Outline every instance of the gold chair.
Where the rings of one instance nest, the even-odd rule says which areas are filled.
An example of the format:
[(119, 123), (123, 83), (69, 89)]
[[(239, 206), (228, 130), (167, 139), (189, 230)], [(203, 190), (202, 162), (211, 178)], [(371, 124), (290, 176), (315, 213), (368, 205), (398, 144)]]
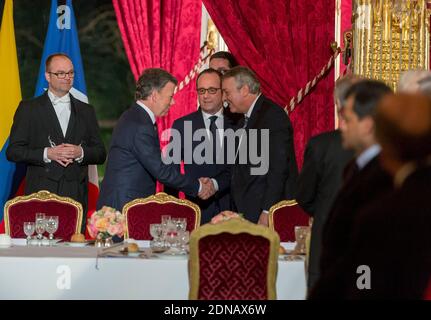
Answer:
[(190, 259), (189, 264), (190, 286), (189, 298), (195, 300), (257, 300), (276, 299), (276, 276), (278, 264), (279, 236), (273, 231), (266, 227), (254, 224), (241, 218), (234, 218), (215, 224), (205, 224), (193, 232), (190, 239)]
[(23, 227), (24, 222), (30, 222), (35, 221), (35, 214), (39, 212), (44, 213), (48, 216), (59, 216), (59, 224), (58, 229), (55, 233), (55, 237), (69, 241), (71, 237), (74, 233), (80, 233), (82, 223), (83, 211), (82, 205), (78, 202), (68, 197), (59, 196), (46, 190), (44, 190), (25, 196), (19, 196), (7, 201), (4, 208), (5, 230), (12, 238), (25, 238)]
[(282, 200), (271, 207), (269, 211), (269, 225), (270, 229), (275, 231), (279, 234), (281, 242), (295, 242), (295, 226), (309, 226), (309, 217), (297, 203), (295, 200)]
[(150, 224), (161, 223), (161, 215), (170, 215), (173, 217), (187, 218), (187, 230), (192, 231), (200, 225), (201, 213), (199, 206), (188, 200), (184, 199), (180, 199), (162, 192), (155, 194), (146, 198), (138, 198), (126, 204), (123, 209), (123, 213), (126, 219), (126, 226), (125, 239), (132, 238), (138, 240), (149, 240), (152, 238), (149, 231), (150, 227)]

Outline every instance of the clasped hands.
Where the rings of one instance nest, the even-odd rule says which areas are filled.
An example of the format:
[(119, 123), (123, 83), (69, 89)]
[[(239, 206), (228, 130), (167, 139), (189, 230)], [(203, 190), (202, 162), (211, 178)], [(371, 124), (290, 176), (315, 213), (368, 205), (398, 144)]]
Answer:
[(216, 191), (213, 183), (211, 179), (206, 177), (200, 177), (199, 180), (201, 184), (202, 187), (200, 192), (198, 194), (199, 198), (203, 199), (201, 200), (206, 200), (215, 194)]
[(64, 167), (66, 167), (70, 164), (77, 158), (82, 157), (82, 148), (79, 146), (71, 144), (64, 143), (57, 146), (51, 147), (47, 149), (47, 156), (49, 160), (55, 161)]

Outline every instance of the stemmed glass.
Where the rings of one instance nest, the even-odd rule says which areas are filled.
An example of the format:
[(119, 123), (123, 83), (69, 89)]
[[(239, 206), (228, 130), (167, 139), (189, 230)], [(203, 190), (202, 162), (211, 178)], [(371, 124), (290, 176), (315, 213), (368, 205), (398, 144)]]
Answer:
[(39, 240), (43, 240), (43, 234), (45, 230), (45, 214), (43, 213), (36, 213), (35, 230), (37, 234), (37, 239)]
[(32, 238), (31, 236), (34, 234), (35, 230), (35, 223), (33, 222), (24, 222), (24, 226), (23, 227), (25, 235), (26, 233), (27, 239), (26, 237), (27, 243), (28, 246), (29, 244), (29, 243)]
[(54, 234), (58, 229), (58, 220), (59, 222), (58, 216), (50, 216), (46, 217), (46, 230), (49, 234), (49, 239), (51, 242), (54, 238)]
[(153, 240), (150, 244), (150, 247), (157, 250), (159, 249), (163, 246), (162, 237), (163, 235), (163, 231), (162, 224), (150, 224), (150, 233), (153, 238)]
[(180, 246), (180, 250), (181, 254), (187, 254), (187, 245), (189, 241), (189, 237), (190, 237), (189, 231), (181, 231), (179, 235)]

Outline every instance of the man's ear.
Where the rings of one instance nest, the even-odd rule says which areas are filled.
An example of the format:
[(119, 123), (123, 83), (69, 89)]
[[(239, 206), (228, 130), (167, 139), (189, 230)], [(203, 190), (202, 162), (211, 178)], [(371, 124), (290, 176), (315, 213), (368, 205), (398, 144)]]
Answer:
[(243, 97), (246, 97), (250, 92), (249, 86), (245, 84), (246, 85), (244, 85), (240, 88), (240, 92)]
[(46, 70), (45, 72), (45, 78), (48, 83), (50, 82), (50, 75)]
[(373, 118), (370, 116), (366, 116), (360, 121), (363, 121), (363, 125), (365, 126), (366, 132), (367, 132), (374, 135), (375, 128), (375, 124)]

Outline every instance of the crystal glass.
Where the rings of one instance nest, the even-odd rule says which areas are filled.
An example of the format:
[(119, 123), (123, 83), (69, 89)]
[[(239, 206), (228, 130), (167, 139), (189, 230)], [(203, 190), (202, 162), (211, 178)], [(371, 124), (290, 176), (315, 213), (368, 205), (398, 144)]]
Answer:
[(54, 238), (54, 234), (58, 229), (59, 220), (58, 216), (49, 216), (47, 217), (46, 218), (46, 230), (49, 234), (49, 240), (53, 240)]
[(156, 248), (162, 247), (163, 245), (162, 239), (163, 235), (163, 231), (162, 224), (150, 224), (150, 234), (153, 238), (152, 246)]
[(165, 235), (165, 240), (168, 247), (173, 248), (176, 246), (178, 238), (178, 230), (177, 232), (176, 224), (171, 220), (167, 223), (166, 228), (164, 233)]
[(26, 233), (27, 239), (27, 246), (32, 238), (30, 237), (34, 234), (35, 230), (35, 222), (24, 222), (23, 228), (25, 235)]
[(187, 245), (189, 241), (190, 236), (189, 231), (182, 231), (179, 233), (180, 251), (183, 254), (187, 254)]
[(37, 239), (42, 240), (43, 238), (43, 234), (45, 231), (45, 214), (43, 213), (36, 213), (35, 226), (35, 230), (37, 234)]

